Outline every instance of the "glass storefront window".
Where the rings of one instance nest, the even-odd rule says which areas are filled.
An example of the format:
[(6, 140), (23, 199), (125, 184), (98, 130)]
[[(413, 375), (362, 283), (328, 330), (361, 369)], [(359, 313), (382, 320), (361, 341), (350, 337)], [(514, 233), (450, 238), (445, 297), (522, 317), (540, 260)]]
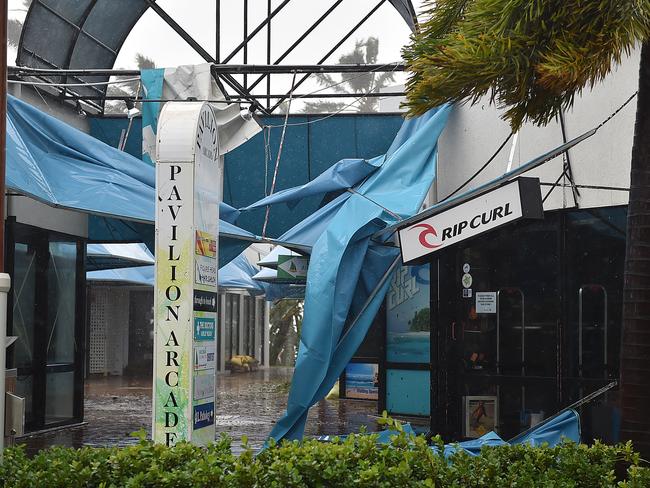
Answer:
[(14, 274), (12, 278), (13, 282), (13, 335), (18, 337), (14, 347), (14, 367), (31, 367), (34, 351), (34, 327), (36, 296), (36, 285), (35, 281), (37, 265), (36, 260), (36, 251), (33, 247), (23, 243), (16, 243), (14, 249)]
[(11, 333), (19, 338), (10, 354), (10, 366), (17, 368), (16, 393), (26, 399), (26, 427), (29, 432), (54, 425), (80, 421), (83, 410), (83, 359), (81, 352), (84, 343), (83, 332), (84, 285), (83, 262), (84, 255), (81, 240), (27, 225), (8, 222), (8, 235), (12, 240), (10, 245), (12, 284)]
[(66, 242), (49, 242), (50, 257), (48, 264), (48, 295), (47, 299), (48, 307), (47, 334), (47, 360), (49, 364), (56, 363), (73, 363), (75, 354), (76, 285), (76, 272), (77, 250), (76, 243)]
[(397, 363), (428, 363), (430, 358), (430, 324), (431, 320), (430, 301), (430, 287), (429, 264), (419, 266), (403, 266), (396, 271), (390, 285), (386, 300), (387, 311), (386, 315), (387, 325), (387, 361)]

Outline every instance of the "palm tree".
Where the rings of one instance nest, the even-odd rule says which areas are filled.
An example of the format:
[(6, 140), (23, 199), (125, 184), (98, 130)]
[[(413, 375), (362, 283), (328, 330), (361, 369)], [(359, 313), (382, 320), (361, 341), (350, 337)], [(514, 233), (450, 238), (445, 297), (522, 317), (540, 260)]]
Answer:
[[(117, 85), (108, 85), (106, 92), (106, 96), (115, 96), (127, 98), (133, 97), (138, 95), (139, 85), (139, 81), (134, 81), (128, 83)], [(126, 113), (128, 108), (125, 102), (116, 100), (110, 100), (105, 102), (105, 113)], [(141, 53), (135, 53), (135, 59), (136, 65), (139, 70), (148, 69), (155, 69), (156, 65), (153, 59)], [(130, 77), (124, 77), (116, 76), (115, 80), (125, 79)], [(141, 104), (137, 104), (136, 106), (141, 109)]]
[(636, 122), (632, 153), (624, 285), (624, 305), (620, 371), (621, 377), (622, 436), (633, 441), (642, 454), (650, 456), (650, 303), (650, 205), (650, 52), (650, 2), (642, 0), (439, 0), (426, 0), (423, 24), (403, 52), (411, 74), (407, 87), (407, 104), (411, 115), (420, 114), (445, 102), (477, 101), (488, 93), (492, 103), (507, 109), (503, 116), (516, 131), (526, 120), (544, 126), (563, 110), (572, 106), (575, 95), (603, 79), (635, 46), (642, 42)]
[(271, 326), (270, 335), (270, 361), (271, 365), (293, 366), (295, 362), (297, 351), (303, 314), (303, 301), (296, 299), (284, 299), (274, 302), (271, 308), (269, 321)]
[[(9, 46), (16, 48), (18, 47), (23, 26), (23, 21), (16, 19), (8, 19), (7, 24), (7, 42)], [(22, 8), (16, 9), (12, 9), (27, 12), (33, 0), (23, 0), (23, 4)]]
[[(369, 72), (371, 73), (355, 73), (343, 74), (338, 79), (328, 74), (316, 74), (316, 79), (321, 86), (331, 87), (335, 93), (365, 93), (376, 92), (394, 80), (394, 72), (385, 72), (380, 74)], [(373, 36), (363, 40), (357, 40), (353, 51), (339, 56), (339, 64), (376, 64), (379, 50), (379, 40)], [(346, 108), (347, 103), (327, 101), (319, 101), (315, 102), (306, 102), (303, 111), (307, 113), (334, 113)], [(359, 112), (375, 112), (377, 108), (377, 98), (371, 97), (362, 97), (349, 106), (354, 108)]]

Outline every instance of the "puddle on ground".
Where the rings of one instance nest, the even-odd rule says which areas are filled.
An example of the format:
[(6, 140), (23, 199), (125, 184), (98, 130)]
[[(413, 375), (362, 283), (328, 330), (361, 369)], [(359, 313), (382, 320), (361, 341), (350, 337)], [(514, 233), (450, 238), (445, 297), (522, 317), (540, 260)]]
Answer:
[[(150, 435), (151, 429), (151, 377), (143, 379), (119, 377), (99, 377), (87, 379), (84, 420), (86, 425), (54, 431), (20, 439), (18, 443), (25, 443), (30, 454), (54, 445), (71, 447), (94, 446), (123, 446), (137, 443), (137, 439), (129, 436), (133, 432), (143, 429)], [(233, 452), (241, 451), (240, 438), (247, 435), (249, 445), (255, 449), (261, 448), (273, 426), (285, 409), (292, 368), (271, 368), (249, 373), (218, 375), (217, 380), (216, 417), (217, 437), (226, 432), (233, 440)], [(375, 420), (377, 413), (376, 403), (356, 400), (323, 400), (311, 409), (306, 426), (306, 435), (333, 435), (359, 431), (364, 424), (369, 431), (378, 430)]]

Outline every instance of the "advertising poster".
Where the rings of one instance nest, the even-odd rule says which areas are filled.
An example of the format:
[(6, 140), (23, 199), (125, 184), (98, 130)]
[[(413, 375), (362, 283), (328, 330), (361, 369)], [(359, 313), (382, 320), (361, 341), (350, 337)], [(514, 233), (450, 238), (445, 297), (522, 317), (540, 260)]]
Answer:
[(497, 408), (497, 396), (466, 396), (464, 405), (465, 419), (465, 437), (474, 438), (482, 437), (486, 433), (497, 430), (497, 421), (498, 417)]
[(351, 363), (346, 367), (345, 374), (345, 397), (355, 399), (378, 400), (378, 365), (369, 363)]
[(387, 361), (392, 362), (421, 363), (428, 363), (430, 359), (430, 282), (429, 263), (419, 266), (401, 266), (394, 275), (386, 298), (387, 308)]

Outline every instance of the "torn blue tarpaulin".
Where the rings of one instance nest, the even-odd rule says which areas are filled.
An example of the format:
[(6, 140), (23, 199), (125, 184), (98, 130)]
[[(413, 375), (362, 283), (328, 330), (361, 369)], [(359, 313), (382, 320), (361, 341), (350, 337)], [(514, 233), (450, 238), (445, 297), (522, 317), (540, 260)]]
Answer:
[(6, 184), (8, 188), (53, 206), (144, 222), (152, 222), (154, 213), (153, 189), (155, 184), (154, 169), (134, 157), (115, 149), (14, 97), (9, 96), (7, 110), (7, 167)]
[[(155, 168), (148, 164), (122, 151), (117, 150), (14, 97), (9, 96), (7, 111), (7, 167), (6, 182), (7, 188), (50, 205), (89, 213), (89, 240), (97, 242), (145, 242), (151, 251), (153, 247), (155, 204)], [(223, 220), (220, 224), (219, 259), (220, 267), (237, 256), (253, 241), (259, 240), (252, 234)], [(220, 210), (226, 220), (234, 221), (239, 211), (221, 203)]]
[(362, 341), (384, 297), (389, 285), (388, 275), (399, 259), (399, 249), (370, 241), (372, 234), (385, 226), (412, 215), (418, 211), (434, 179), (438, 138), (444, 127), (451, 108), (446, 106), (405, 122), (397, 137), (401, 142), (384, 161), (380, 168), (354, 189), (326, 205), (319, 212), (328, 213), (328, 222), (319, 235), (312, 234), (313, 244), (308, 272), (304, 316), (300, 344), (286, 411), (270, 434), (276, 440), (301, 438), (309, 408), (327, 394)]
[(574, 410), (569, 409), (562, 412), (540, 425), (528, 431), (522, 436), (518, 436), (510, 441), (506, 442), (496, 432), (490, 432), (477, 439), (451, 444), (445, 445), (444, 450), (445, 457), (448, 457), (459, 451), (463, 451), (473, 456), (479, 455), (483, 446), (493, 446), (527, 444), (533, 446), (539, 446), (546, 444), (551, 447), (555, 446), (566, 440), (579, 443), (581, 439), (580, 430), (580, 418), (578, 413)]
[[(496, 432), (492, 431), (476, 439), (455, 443), (449, 443), (444, 446), (444, 456), (449, 457), (458, 452), (463, 452), (472, 456), (479, 455), (483, 447), (495, 447), (507, 445), (527, 444), (531, 446), (540, 446), (545, 444), (550, 447), (554, 447), (564, 441), (571, 441), (578, 444), (581, 440), (579, 415), (574, 409), (567, 409), (550, 418), (542, 424), (507, 442), (502, 439)], [(391, 438), (401, 433), (396, 430), (385, 430), (380, 432), (368, 433), (368, 435), (377, 435), (377, 442), (383, 444), (391, 443)], [(408, 435), (417, 435), (409, 423), (402, 425), (402, 431)], [(317, 440), (328, 442), (334, 438), (345, 439), (346, 435), (340, 436), (319, 436)], [(438, 451), (437, 446), (432, 446), (432, 450)]]
[(384, 155), (370, 160), (358, 159), (344, 159), (336, 163), (310, 182), (300, 186), (280, 191), (258, 201), (244, 208), (240, 209), (242, 212), (280, 203), (286, 203), (291, 209), (305, 198), (313, 196), (325, 196), (333, 192), (337, 192), (351, 188), (359, 183), (376, 170), (384, 160)]
[[(260, 270), (249, 262), (243, 252), (227, 264), (220, 268), (218, 274), (218, 286), (220, 290), (244, 290), (253, 295), (263, 295), (268, 289), (274, 296), (278, 295), (277, 286), (259, 283), (251, 277)], [(114, 282), (150, 286), (154, 286), (154, 266), (150, 265), (134, 266), (110, 269), (102, 269), (88, 270), (86, 276), (89, 281)], [(89, 252), (92, 252), (93, 256), (112, 257), (117, 260), (126, 258), (123, 251), (115, 245), (89, 245)], [(126, 256), (127, 259), (144, 259), (141, 250), (136, 252), (131, 256)]]
[(220, 289), (243, 289), (254, 295), (260, 295), (264, 294), (265, 290), (261, 283), (251, 278), (260, 270), (249, 262), (245, 255), (242, 253), (218, 271), (218, 285)]

